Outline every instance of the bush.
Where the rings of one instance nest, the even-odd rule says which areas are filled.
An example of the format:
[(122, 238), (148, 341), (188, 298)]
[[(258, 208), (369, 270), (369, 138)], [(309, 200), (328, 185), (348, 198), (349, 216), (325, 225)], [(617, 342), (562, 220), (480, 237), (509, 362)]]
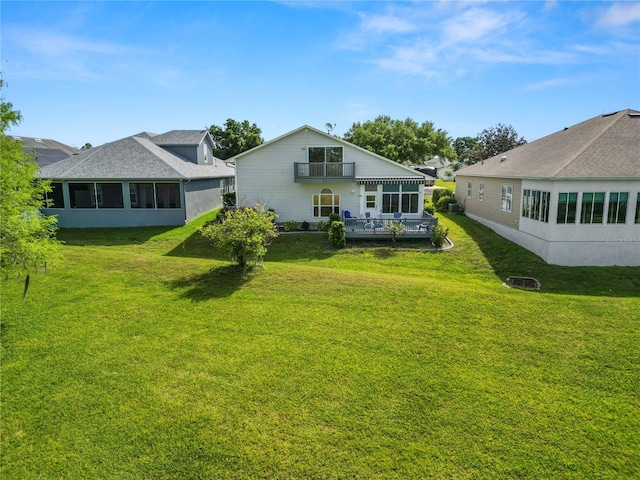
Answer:
[(259, 204), (254, 208), (245, 208), (229, 209), (223, 221), (211, 223), (199, 228), (200, 233), (211, 240), (215, 248), (224, 253), (228, 254), (232, 262), (246, 269), (248, 262), (252, 261), (256, 264), (260, 262), (267, 251), (267, 247), (278, 234), (275, 225), (275, 214), (264, 210)]
[(236, 193), (234, 192), (230, 192), (223, 194), (223, 206), (226, 207), (232, 207), (236, 206)]
[(448, 205), (453, 203), (457, 203), (457, 200), (453, 197), (441, 197), (436, 204), (436, 211), (441, 212), (446, 212), (448, 209)]
[(335, 221), (331, 223), (329, 230), (329, 239), (332, 244), (337, 248), (342, 248), (346, 246), (346, 229), (344, 223), (339, 221)]
[(406, 233), (406, 226), (399, 222), (392, 222), (385, 225), (383, 230), (388, 233), (390, 233), (392, 237), (392, 241), (395, 242), (396, 238)]
[(435, 188), (433, 189), (432, 198), (432, 203), (437, 206), (438, 200), (443, 197), (454, 197), (454, 193), (452, 190), (439, 188)]
[(449, 232), (449, 229), (441, 226), (442, 225), (436, 225), (433, 229), (433, 234), (431, 240), (433, 245), (438, 248), (441, 248), (444, 243), (447, 236)]
[(303, 221), (300, 226), (300, 229), (303, 231), (308, 231), (310, 229), (310, 225), (309, 222), (305, 221)]
[(435, 207), (433, 204), (429, 204), (424, 206), (424, 211), (432, 215), (436, 214), (435, 213)]
[(336, 213), (331, 213), (329, 216), (329, 224), (334, 223), (332, 222), (340, 221), (341, 219), (340, 215)]
[(299, 225), (297, 221), (291, 220), (284, 223), (283, 226), (284, 231), (287, 232), (297, 231), (299, 227)]
[(330, 226), (329, 222), (322, 220), (321, 220), (316, 223), (316, 227), (318, 231), (328, 231)]

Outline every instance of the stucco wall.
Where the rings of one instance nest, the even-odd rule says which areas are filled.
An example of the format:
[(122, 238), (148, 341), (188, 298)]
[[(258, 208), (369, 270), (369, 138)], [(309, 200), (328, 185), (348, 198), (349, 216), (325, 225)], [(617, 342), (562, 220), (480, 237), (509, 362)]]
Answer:
[(184, 183), (186, 220), (189, 221), (217, 208), (222, 207), (223, 203), (222, 196), (222, 191), (220, 187), (220, 179), (208, 179), (204, 180), (194, 180)]

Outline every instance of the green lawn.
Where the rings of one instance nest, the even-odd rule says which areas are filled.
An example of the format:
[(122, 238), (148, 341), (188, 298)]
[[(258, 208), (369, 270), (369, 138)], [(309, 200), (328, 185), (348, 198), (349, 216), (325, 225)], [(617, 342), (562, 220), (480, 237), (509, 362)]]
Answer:
[[(47, 274), (33, 276), (27, 302), (21, 305), (21, 282), (2, 280), (2, 449), (0, 479), (108, 479), (311, 478), (315, 479), (500, 478), (624, 479), (640, 477), (640, 268), (556, 268), (464, 217), (441, 215), (455, 247), (442, 253), (399, 245), (365, 243), (333, 251), (323, 234), (284, 234), (273, 243), (263, 266), (244, 278), (194, 233), (194, 228), (62, 231), (64, 262)], [(543, 282), (540, 293), (509, 289), (501, 284), (507, 275), (531, 275)]]

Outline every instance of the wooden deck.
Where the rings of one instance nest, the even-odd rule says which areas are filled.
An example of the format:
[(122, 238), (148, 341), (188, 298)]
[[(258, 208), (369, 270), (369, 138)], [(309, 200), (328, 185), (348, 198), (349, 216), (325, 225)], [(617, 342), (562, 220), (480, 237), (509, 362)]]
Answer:
[(422, 218), (414, 219), (405, 218), (395, 219), (373, 219), (347, 218), (343, 219), (346, 229), (346, 233), (347, 239), (392, 239), (394, 230), (397, 232), (396, 239), (416, 239), (420, 238), (429, 239), (432, 237), (434, 228), (438, 223), (438, 218), (425, 213)]

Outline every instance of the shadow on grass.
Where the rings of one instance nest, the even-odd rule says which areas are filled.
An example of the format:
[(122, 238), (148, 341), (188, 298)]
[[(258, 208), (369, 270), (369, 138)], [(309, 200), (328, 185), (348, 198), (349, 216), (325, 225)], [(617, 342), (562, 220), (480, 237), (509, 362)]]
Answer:
[[(271, 262), (298, 262), (308, 260), (320, 260), (328, 258), (336, 252), (321, 233), (294, 233), (282, 234), (274, 240), (268, 247), (268, 252), (263, 260)], [(200, 233), (196, 232), (164, 255), (168, 256), (227, 260), (227, 257), (214, 248), (210, 240), (203, 237)]]
[(537, 278), (542, 284), (541, 291), (549, 293), (617, 297), (637, 297), (640, 290), (640, 267), (567, 267), (547, 264), (544, 260), (528, 250), (500, 236), (487, 227), (463, 215), (442, 214), (449, 220), (463, 230), (478, 247), (489, 263), (497, 276), (503, 281), (509, 276), (525, 276)]
[(182, 227), (168, 226), (159, 226), (155, 227), (133, 227), (111, 228), (67, 228), (59, 229), (56, 237), (67, 245), (76, 246), (115, 246), (137, 244), (142, 244), (157, 236), (163, 235), (170, 231)]
[(211, 269), (204, 273), (187, 276), (167, 282), (168, 287), (173, 290), (181, 290), (180, 297), (196, 301), (204, 301), (215, 298), (222, 298), (230, 296), (241, 286), (251, 280), (253, 276), (253, 272), (251, 268), (247, 269), (246, 274), (243, 268), (233, 265), (227, 265)]

